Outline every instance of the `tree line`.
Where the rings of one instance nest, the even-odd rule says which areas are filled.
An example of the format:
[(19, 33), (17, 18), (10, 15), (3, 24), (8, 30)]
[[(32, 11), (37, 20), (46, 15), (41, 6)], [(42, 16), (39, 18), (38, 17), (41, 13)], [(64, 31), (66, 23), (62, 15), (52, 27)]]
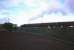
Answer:
[(17, 25), (16, 24), (8, 23), (3, 23), (5, 24), (1, 24), (0, 27), (1, 29), (5, 29), (9, 31), (14, 30), (18, 29), (17, 28)]

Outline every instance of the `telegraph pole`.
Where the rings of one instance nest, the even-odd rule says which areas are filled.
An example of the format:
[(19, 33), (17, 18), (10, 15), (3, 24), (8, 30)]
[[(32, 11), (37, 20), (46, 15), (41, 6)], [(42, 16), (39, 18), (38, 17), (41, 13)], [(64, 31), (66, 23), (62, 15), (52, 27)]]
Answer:
[(7, 16), (6, 19), (7, 20), (6, 23), (9, 23), (10, 20)]
[(8, 16), (8, 24), (10, 20)]
[(9, 23), (9, 18), (7, 18), (7, 23)]

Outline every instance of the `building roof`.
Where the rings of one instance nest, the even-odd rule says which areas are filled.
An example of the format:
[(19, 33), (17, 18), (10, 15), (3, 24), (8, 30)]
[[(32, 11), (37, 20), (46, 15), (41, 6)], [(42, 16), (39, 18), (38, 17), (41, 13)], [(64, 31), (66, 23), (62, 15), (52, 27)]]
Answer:
[(25, 24), (20, 27), (35, 27), (36, 26), (40, 27), (49, 26), (47, 25), (53, 26), (58, 25), (56, 26), (63, 25), (67, 25), (65, 26), (70, 25), (74, 25), (74, 21), (72, 22), (73, 21), (69, 22), (59, 22), (47, 23), (43, 23), (31, 24)]

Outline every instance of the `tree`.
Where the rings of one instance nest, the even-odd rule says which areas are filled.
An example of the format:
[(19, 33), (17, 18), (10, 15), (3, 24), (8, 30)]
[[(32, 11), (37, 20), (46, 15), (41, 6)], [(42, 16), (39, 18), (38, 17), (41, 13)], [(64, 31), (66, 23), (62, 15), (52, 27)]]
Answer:
[(17, 28), (17, 26), (11, 23), (5, 23), (1, 26), (3, 26), (3, 28), (8, 29), (6, 30), (10, 31)]

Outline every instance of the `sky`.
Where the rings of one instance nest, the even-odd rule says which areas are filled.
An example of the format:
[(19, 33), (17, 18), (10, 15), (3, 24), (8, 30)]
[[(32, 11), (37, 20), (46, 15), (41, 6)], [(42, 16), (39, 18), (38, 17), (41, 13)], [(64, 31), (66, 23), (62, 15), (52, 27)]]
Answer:
[(69, 21), (74, 21), (74, 0), (0, 0), (0, 23), (2, 23), (10, 21), (10, 22), (18, 25), (19, 26), (23, 24), (27, 24), (40, 23), (56, 22)]

